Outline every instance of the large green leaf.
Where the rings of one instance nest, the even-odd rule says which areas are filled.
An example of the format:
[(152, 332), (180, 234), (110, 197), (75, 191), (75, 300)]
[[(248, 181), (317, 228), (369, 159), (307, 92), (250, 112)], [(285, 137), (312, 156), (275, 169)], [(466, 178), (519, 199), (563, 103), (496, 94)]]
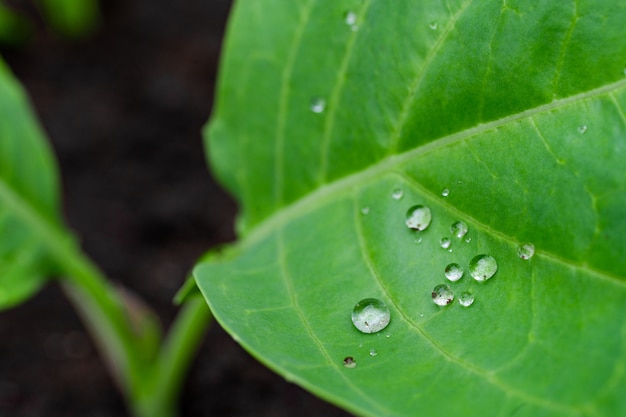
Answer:
[[(276, 371), (324, 398), (361, 415), (418, 415), (613, 416), (626, 414), (626, 317), (626, 75), (626, 3), (619, 1), (538, 2), (534, 1), (464, 2), (356, 0), (320, 1), (241, 0), (234, 9), (223, 59), (216, 110), (208, 131), (208, 152), (216, 174), (241, 202), (240, 243), (196, 267), (196, 280), (219, 322), (250, 352)], [(350, 322), (351, 309), (361, 298), (381, 298), (391, 309), (391, 324), (379, 334), (361, 334)], [(450, 285), (456, 295), (471, 290), (477, 301), (466, 309), (456, 301), (442, 308), (430, 299), (434, 286), (445, 283), (444, 268), (454, 261), (465, 268), (465, 277)], [(469, 277), (469, 262), (477, 254), (490, 254), (499, 262), (496, 275), (484, 283)], [(414, 232), (404, 225), (406, 211), (416, 203), (429, 206), (434, 220), (424, 232)], [(529, 261), (517, 257), (518, 244), (531, 240), (538, 250)], [(453, 236), (449, 226), (458, 219), (468, 223), (470, 232), (462, 239)], [(310, 111), (317, 98), (326, 100), (322, 112)], [(355, 369), (342, 366), (348, 355), (357, 361)], [(443, 236), (453, 241), (448, 251), (439, 245)]]
[(25, 94), (4, 63), (0, 60), (0, 309), (12, 306), (28, 297), (40, 287), (48, 274), (54, 270), (41, 238), (44, 225), (60, 226), (60, 218), (58, 196), (58, 181), (55, 163), (43, 133), (32, 113)]

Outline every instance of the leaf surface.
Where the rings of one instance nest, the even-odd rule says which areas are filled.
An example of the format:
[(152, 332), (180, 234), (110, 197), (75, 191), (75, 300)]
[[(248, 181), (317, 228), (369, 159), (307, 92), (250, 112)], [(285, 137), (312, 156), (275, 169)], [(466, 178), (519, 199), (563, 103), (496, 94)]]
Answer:
[[(208, 153), (217, 175), (241, 202), (240, 243), (197, 267), (195, 277), (217, 320), (253, 355), (292, 381), (357, 414), (375, 416), (448, 415), (608, 416), (625, 414), (626, 272), (626, 169), (626, 85), (624, 66), (626, 59), (626, 6), (621, 2), (532, 2), (336, 1), (239, 1), (232, 17), (222, 65), (218, 101), (208, 132)], [(391, 324), (379, 334), (362, 334), (351, 324), (350, 313), (359, 300), (374, 296), (391, 307)], [(446, 281), (457, 296), (470, 290), (477, 300), (467, 309), (456, 301), (443, 308), (432, 303), (432, 288)], [(499, 269), (492, 279), (481, 283), (470, 278), (469, 261), (480, 253), (495, 257)], [(418, 203), (429, 206), (434, 220), (424, 232), (414, 232), (404, 225), (407, 210)], [(443, 271), (453, 261), (463, 267), (466, 275), (458, 282), (448, 283)], [(518, 244), (530, 240), (538, 250), (529, 261), (517, 257)], [(464, 238), (454, 237), (449, 227), (460, 219), (470, 226)], [(355, 369), (342, 366), (346, 356), (357, 360)], [(440, 247), (440, 238), (451, 239), (450, 249)], [(391, 197), (399, 189), (403, 197)]]
[(60, 226), (60, 218), (58, 196), (58, 180), (55, 162), (42, 131), (33, 115), (25, 94), (4, 63), (0, 60), (0, 308), (7, 308), (20, 302), (32, 295), (43, 283), (46, 275), (54, 270), (41, 237), (43, 224)]

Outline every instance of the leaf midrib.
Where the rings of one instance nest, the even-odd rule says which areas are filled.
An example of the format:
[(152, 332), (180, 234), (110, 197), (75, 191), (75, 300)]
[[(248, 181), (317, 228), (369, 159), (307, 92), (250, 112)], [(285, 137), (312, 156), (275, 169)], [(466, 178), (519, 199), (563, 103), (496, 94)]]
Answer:
[[(566, 107), (587, 100), (610, 94), (626, 86), (626, 78), (607, 85), (575, 95), (561, 99), (492, 121), (478, 125), (437, 139), (402, 153), (386, 157), (365, 169), (328, 183), (314, 190), (276, 211), (251, 229), (240, 239), (239, 245), (241, 249), (252, 246), (287, 223), (317, 209), (333, 199), (346, 194), (353, 188), (375, 180), (385, 173), (400, 173), (394, 168), (412, 159), (464, 141), (476, 136), (520, 120)], [(583, 270), (594, 276), (612, 283), (621, 287), (626, 287), (626, 283), (620, 277), (603, 270), (599, 270), (544, 250), (538, 250), (535, 256), (543, 256), (561, 264)], [(474, 222), (476, 226), (508, 242), (516, 243), (515, 239), (502, 232), (496, 230), (467, 214), (444, 202), (447, 209)], [(433, 194), (411, 177), (411, 182), (418, 185), (425, 194)]]

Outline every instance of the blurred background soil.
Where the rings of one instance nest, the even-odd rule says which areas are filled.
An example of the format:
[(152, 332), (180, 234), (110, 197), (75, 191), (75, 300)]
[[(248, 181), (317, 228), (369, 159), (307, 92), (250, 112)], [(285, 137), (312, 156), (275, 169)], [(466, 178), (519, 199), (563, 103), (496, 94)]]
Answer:
[[(38, 18), (36, 35), (29, 44), (19, 48), (2, 48), (0, 52), (26, 88), (57, 155), (62, 176), (64, 209), (67, 222), (81, 239), (84, 249), (112, 280), (141, 295), (155, 309), (166, 327), (177, 312), (171, 300), (199, 255), (212, 246), (232, 240), (236, 205), (214, 181), (206, 167), (200, 132), (210, 113), (221, 43), (231, 2), (226, 0), (102, 0), (102, 23), (93, 36), (71, 43), (50, 32), (38, 16), (30, 0), (7, 2)], [(63, 416), (127, 416), (122, 398), (114, 386), (82, 324), (56, 284), (52, 283), (27, 303), (0, 314), (0, 417)], [(182, 416), (348, 416), (343, 412), (287, 382), (260, 365), (215, 324), (209, 330), (181, 395)]]

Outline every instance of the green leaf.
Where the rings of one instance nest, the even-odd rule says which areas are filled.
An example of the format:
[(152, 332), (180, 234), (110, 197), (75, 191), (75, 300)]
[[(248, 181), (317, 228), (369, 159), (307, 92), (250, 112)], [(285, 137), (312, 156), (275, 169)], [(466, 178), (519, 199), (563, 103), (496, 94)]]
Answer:
[[(385, 1), (241, 1), (235, 6), (223, 57), (216, 109), (208, 131), (208, 153), (216, 174), (243, 205), (239, 225), (241, 240), (229, 250), (196, 267), (195, 277), (217, 320), (253, 355), (288, 379), (361, 416), (411, 416), (418, 415), (613, 416), (626, 414), (626, 321), (623, 313), (626, 306), (626, 105), (626, 4), (617, 1), (537, 2), (531, 1), (483, 2)], [(377, 334), (361, 334), (350, 321), (352, 308), (361, 298), (382, 299), (392, 311), (389, 327)], [(433, 287), (447, 282), (457, 297), (470, 290), (477, 300), (466, 309), (457, 302), (441, 308), (431, 301)], [(468, 273), (471, 258), (486, 253), (497, 259), (498, 271), (489, 281), (477, 282)], [(419, 233), (405, 227), (406, 211), (418, 203), (430, 208), (433, 220), (427, 229)], [(448, 283), (443, 271), (452, 261), (464, 267), (465, 275), (459, 282)], [(530, 260), (519, 259), (517, 245), (528, 240), (538, 249)], [(460, 219), (468, 224), (470, 233), (459, 239), (449, 229)], [(310, 111), (317, 98), (326, 101), (321, 112)], [(346, 356), (357, 360), (354, 369), (342, 366)], [(451, 239), (450, 251), (439, 246), (443, 237)], [(403, 190), (401, 199), (392, 198), (394, 190)]]
[(38, 0), (42, 5), (45, 16), (54, 30), (67, 37), (74, 38), (78, 38), (86, 35), (93, 31), (99, 20), (99, 5), (98, 0)]
[(32, 295), (44, 283), (46, 275), (50, 274), (54, 269), (41, 238), (41, 224), (60, 226), (58, 178), (54, 159), (46, 141), (45, 136), (33, 115), (25, 94), (4, 63), (0, 60), (0, 308), (7, 308), (20, 302)]

